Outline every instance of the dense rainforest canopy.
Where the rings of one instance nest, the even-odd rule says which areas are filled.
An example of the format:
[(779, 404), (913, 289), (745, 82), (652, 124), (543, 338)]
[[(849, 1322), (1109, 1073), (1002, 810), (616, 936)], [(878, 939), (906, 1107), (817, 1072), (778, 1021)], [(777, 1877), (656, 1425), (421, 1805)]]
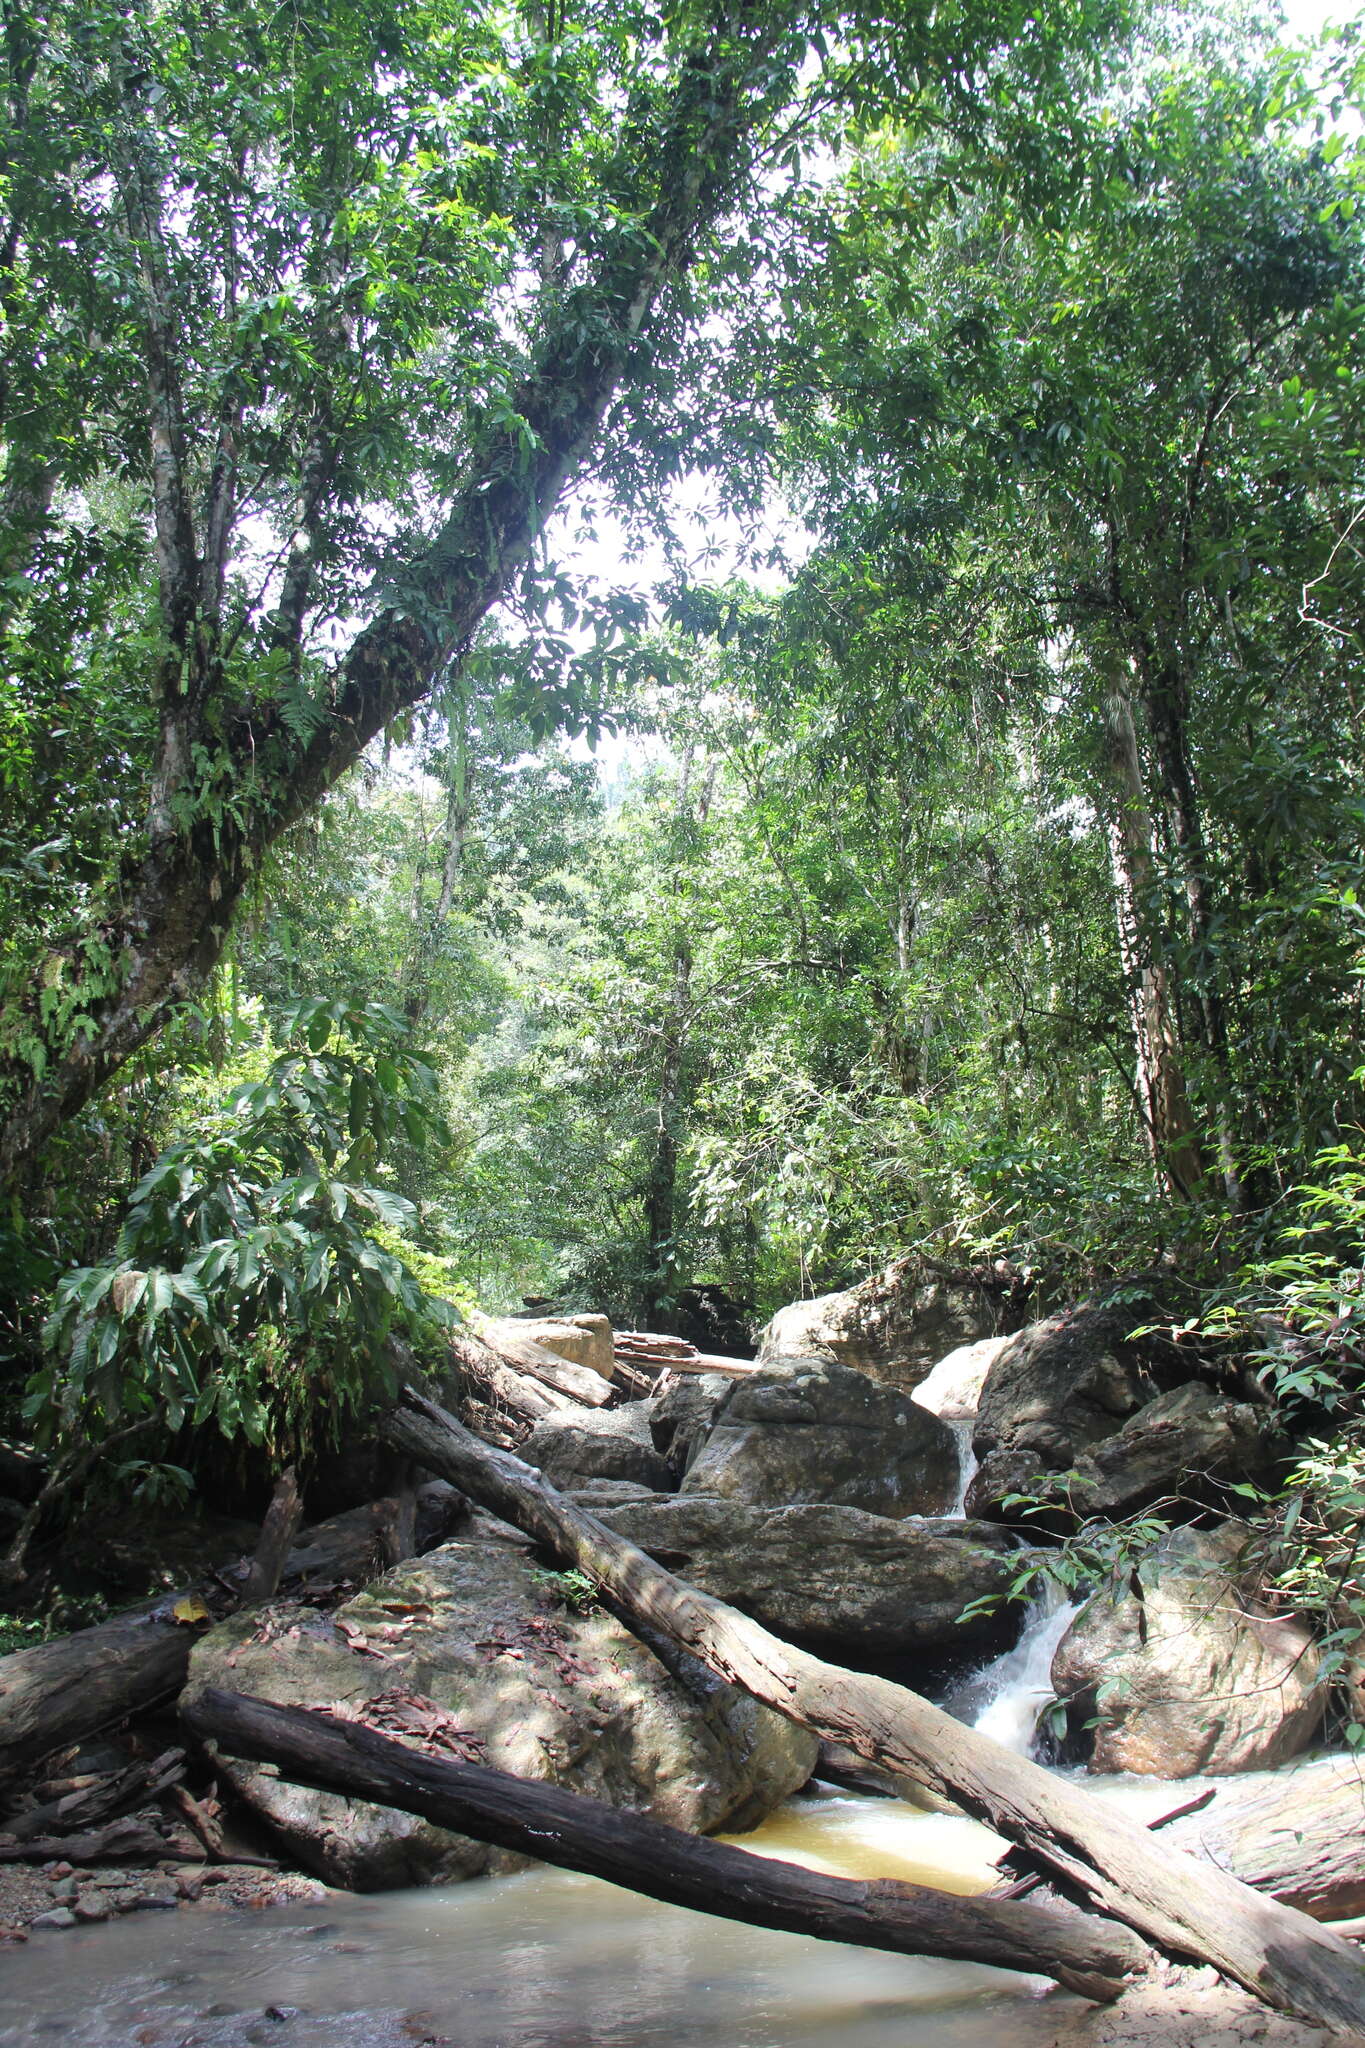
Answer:
[(79, 1), (49, 16), (6, 13), (1, 104), (0, 1091), (6, 1420), (63, 1446), (70, 1483), (178, 1484), (207, 1432), (283, 1453), (365, 1394), (389, 1334), (435, 1343), (448, 1304), (543, 1295), (667, 1331), (687, 1289), (719, 1288), (751, 1318), (922, 1245), (956, 1261), (1007, 1256), (1050, 1295), (1167, 1261), (1244, 1317), (1271, 1308), (1321, 1345), (1313, 1391), (1349, 1391), (1361, 1253), (1363, 707), (1361, 61), (1357, 27), (1295, 51), (1261, 23), (978, 0), (953, 8), (709, 0), (664, 8), (328, 0), (304, 9)]

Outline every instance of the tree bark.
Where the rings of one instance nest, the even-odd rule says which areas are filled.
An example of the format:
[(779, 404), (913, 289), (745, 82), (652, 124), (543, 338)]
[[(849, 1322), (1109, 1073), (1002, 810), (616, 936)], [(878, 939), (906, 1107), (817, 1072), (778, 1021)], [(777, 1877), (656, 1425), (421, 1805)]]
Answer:
[(1270, 2004), (1321, 2026), (1365, 2030), (1365, 1964), (1349, 1946), (1300, 1914), (1260, 1897), (1217, 1868), (1184, 1857), (1106, 1809), (1089, 1794), (964, 1727), (908, 1690), (876, 1677), (848, 1672), (788, 1645), (717, 1600), (693, 1590), (560, 1495), (521, 1461), (483, 1445), (433, 1405), (408, 1391), (383, 1426), (390, 1441), (601, 1583), (623, 1613), (670, 1635), (711, 1670), (825, 1739), (850, 1748), (877, 1766), (952, 1799), (1038, 1859), (1068, 1892), (1123, 1921), (1168, 1954), (1198, 1956)]
[[(185, 1682), (197, 1626), (174, 1618), (177, 1595), (169, 1594), (90, 1628), (0, 1658), (0, 1782), (8, 1780), (57, 1747), (82, 1740), (179, 1691)], [(366, 1578), (378, 1564), (393, 1503), (381, 1502), (341, 1515), (306, 1532), (284, 1562), (285, 1583)], [(196, 1597), (212, 1612), (225, 1613), (243, 1603), (223, 1588), (244, 1567), (241, 1560), (204, 1580), (185, 1597)]]
[(1121, 961), (1128, 981), (1137, 1061), (1138, 1093), (1153, 1161), (1169, 1192), (1186, 1199), (1196, 1192), (1204, 1173), (1188, 1097), (1166, 963), (1159, 934), (1152, 930), (1153, 835), (1130, 699), (1121, 682), (1111, 694), (1106, 710), (1107, 735), (1117, 812), (1110, 831), (1111, 860), (1117, 894), (1116, 913)]
[(1012, 1901), (964, 1898), (893, 1880), (856, 1881), (829, 1876), (714, 1842), (545, 1783), (531, 1783), (490, 1768), (424, 1753), (353, 1722), (207, 1687), (188, 1702), (183, 1714), (192, 1731), (231, 1754), (274, 1764), (289, 1778), (415, 1813), (440, 1826), (682, 1906), (745, 1922), (898, 1953), (945, 1957), (1049, 1975), (1091, 1999), (1112, 1998), (1148, 1953), (1126, 1930), (1069, 1910), (1031, 1907)]

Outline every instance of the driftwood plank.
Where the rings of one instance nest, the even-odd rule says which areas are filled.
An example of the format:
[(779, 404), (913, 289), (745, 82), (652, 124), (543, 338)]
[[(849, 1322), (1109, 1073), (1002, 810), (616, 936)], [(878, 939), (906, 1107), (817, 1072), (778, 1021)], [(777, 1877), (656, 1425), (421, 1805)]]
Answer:
[(1111, 1999), (1149, 1954), (1126, 1930), (1075, 1911), (956, 1896), (893, 1880), (857, 1881), (828, 1876), (711, 1841), (542, 1782), (529, 1782), (491, 1768), (424, 1753), (357, 1723), (207, 1687), (187, 1700), (181, 1710), (192, 1732), (232, 1754), (272, 1763), (288, 1778), (416, 1813), (434, 1823), (548, 1862), (591, 1874), (658, 1899), (724, 1917), (898, 1953), (947, 1957), (1048, 1975), (1090, 1998)]
[(826, 1739), (844, 1745), (880, 1767), (950, 1797), (1036, 1857), (1070, 1893), (1124, 1922), (1169, 1954), (1208, 1962), (1277, 2009), (1338, 2031), (1365, 2032), (1365, 1962), (1347, 1943), (1299, 1913), (1253, 1892), (1219, 1869), (1191, 1858), (1107, 1809), (1094, 1796), (969, 1730), (919, 1696), (886, 1680), (841, 1669), (789, 1645), (717, 1600), (686, 1585), (550, 1487), (540, 1475), (507, 1453), (492, 1451), (433, 1404), (408, 1391), (382, 1427), (389, 1440), (602, 1584), (620, 1614), (670, 1635), (712, 1670)]

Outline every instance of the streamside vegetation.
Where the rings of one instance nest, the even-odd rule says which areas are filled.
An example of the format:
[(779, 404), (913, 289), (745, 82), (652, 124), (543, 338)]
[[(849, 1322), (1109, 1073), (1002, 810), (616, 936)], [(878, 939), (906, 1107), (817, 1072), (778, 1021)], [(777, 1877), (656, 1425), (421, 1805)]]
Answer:
[[(509, 1444), (565, 1403), (615, 1400), (481, 1320), (541, 1306), (651, 1333), (636, 1363), (749, 1359), (776, 1310), (865, 1281), (899, 1259), (1005, 1291), (1014, 1328), (1085, 1302), (1202, 1371), (1207, 1387), (1274, 1416), (1277, 1450), (1230, 1483), (1253, 1543), (1258, 1596), (1307, 1624), (1343, 1739), (1358, 1744), (1365, 1445), (1365, 496), (1365, 69), (1359, 21), (1306, 44), (1240, 12), (773, 0), (523, 5), (338, 0), (297, 8), (78, 0), (44, 19), (10, 10), (0, 45), (0, 1565), (15, 1644), (98, 1617), (189, 1557), (108, 1570), (108, 1516), (258, 1516), (287, 1466), (326, 1511), (403, 1490), (372, 1429), (404, 1379), (463, 1391), (467, 1418)], [(1127, 1581), (1190, 1505), (1105, 1495), (1095, 1474), (1003, 1432), (985, 1451), (1034, 1456), (977, 1499), (1051, 1549), (1031, 1578)]]

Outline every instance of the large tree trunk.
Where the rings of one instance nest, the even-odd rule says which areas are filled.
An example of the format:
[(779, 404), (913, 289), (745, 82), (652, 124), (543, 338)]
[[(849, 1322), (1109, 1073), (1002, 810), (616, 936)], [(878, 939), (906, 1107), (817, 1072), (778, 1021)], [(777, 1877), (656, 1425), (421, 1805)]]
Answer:
[(1365, 1964), (1349, 1946), (1303, 1916), (1256, 1895), (1220, 1870), (1181, 1855), (1109, 1811), (1089, 1793), (998, 1747), (910, 1692), (879, 1678), (843, 1671), (783, 1642), (719, 1601), (695, 1591), (561, 1496), (521, 1461), (488, 1448), (432, 1404), (409, 1392), (383, 1426), (390, 1441), (598, 1581), (621, 1614), (670, 1636), (711, 1670), (806, 1727), (891, 1772), (954, 1800), (1023, 1847), (1069, 1891), (1130, 1926), (1171, 1955), (1196, 1955), (1281, 2010), (1335, 2029), (1365, 2029)]
[[(464, 660), (477, 627), (523, 565), (570, 480), (583, 464), (659, 296), (686, 274), (700, 236), (730, 200), (748, 164), (748, 139), (790, 91), (798, 55), (780, 13), (719, 4), (680, 69), (669, 114), (642, 142), (637, 190), (653, 197), (611, 237), (590, 282), (562, 295), (531, 374), (478, 435), (443, 523), (423, 555), (389, 578), (406, 589), (403, 605), (383, 610), (356, 636), (318, 700), (319, 722), (309, 737), (296, 732), (273, 699), (241, 704), (230, 685), (219, 701), (213, 619), (204, 626), (207, 669), (180, 675), (174, 698), (204, 731), (178, 723), (155, 766), (156, 800), (147, 850), (133, 858), (108, 899), (120, 907), (99, 926), (96, 968), (81, 932), (45, 963), (23, 1022), (45, 1052), (41, 1072), (27, 1058), (9, 1067), (10, 1107), (0, 1134), (0, 1184), (22, 1183), (48, 1140), (159, 1029), (171, 1007), (194, 993), (221, 955), (237, 903), (268, 846), (319, 802), (374, 738)], [(157, 485), (157, 532), (166, 592), (214, 586), (206, 529), (203, 558), (172, 467)], [(188, 758), (207, 732), (234, 800), (186, 827), (172, 821)], [(59, 1030), (40, 1016), (38, 994), (58, 981), (82, 992), (78, 1016)], [(175, 329), (159, 319), (153, 292), (148, 337), (149, 361), (174, 351)], [(307, 604), (306, 577), (290, 628), (297, 646)], [(165, 383), (153, 377), (153, 443)]]
[(1149, 1953), (1125, 1930), (1064, 1908), (1041, 1908), (1014, 1901), (964, 1898), (893, 1880), (856, 1881), (829, 1876), (714, 1842), (545, 1783), (529, 1782), (490, 1768), (426, 1754), (356, 1723), (208, 1687), (188, 1700), (183, 1715), (193, 1732), (232, 1755), (275, 1764), (286, 1777), (417, 1814), (436, 1824), (550, 1863), (591, 1874), (663, 1901), (742, 1921), (898, 1953), (939, 1956), (1044, 1974), (1091, 1998), (1110, 1999)]
[[(192, 1621), (175, 1619), (175, 1607), (183, 1601), (192, 1615), (196, 1596), (206, 1611), (226, 1612), (235, 1604), (219, 1583), (249, 1571), (249, 1560), (226, 1565), (179, 1599), (174, 1592), (92, 1627), (0, 1658), (0, 1782), (10, 1779), (55, 1748), (84, 1739), (163, 1698), (173, 1697), (184, 1685), (197, 1628)], [(363, 1581), (385, 1564), (388, 1532), (398, 1506), (389, 1500), (354, 1510), (304, 1532), (284, 1561), (281, 1576), (286, 1587), (306, 1582)]]

